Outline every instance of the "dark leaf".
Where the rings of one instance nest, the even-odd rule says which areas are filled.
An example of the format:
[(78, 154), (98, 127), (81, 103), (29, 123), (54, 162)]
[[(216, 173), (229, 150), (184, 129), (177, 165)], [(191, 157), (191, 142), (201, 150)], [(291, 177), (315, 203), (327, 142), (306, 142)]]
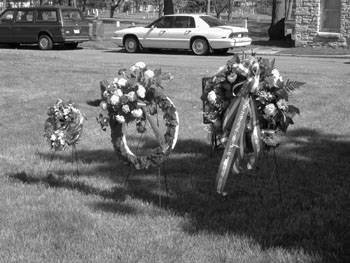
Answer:
[(289, 92), (292, 91), (293, 91), (299, 88), (303, 85), (307, 83), (303, 82), (301, 82), (293, 80), (294, 81), (292, 81), (288, 79), (286, 83), (285, 84), (284, 89)]

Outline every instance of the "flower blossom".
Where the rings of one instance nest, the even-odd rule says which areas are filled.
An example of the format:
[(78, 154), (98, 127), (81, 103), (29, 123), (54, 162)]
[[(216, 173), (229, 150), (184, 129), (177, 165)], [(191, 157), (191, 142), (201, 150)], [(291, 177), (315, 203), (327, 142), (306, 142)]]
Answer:
[(116, 89), (114, 92), (114, 94), (120, 97), (124, 96), (123, 95), (123, 93), (121, 89)]
[(119, 104), (120, 102), (120, 97), (116, 95), (112, 95), (110, 99), (111, 104), (115, 106)]
[(127, 94), (126, 95), (126, 96), (130, 102), (136, 101), (137, 99), (136, 93), (133, 91), (132, 91)]
[(213, 90), (209, 92), (207, 98), (210, 103), (213, 104), (216, 102), (216, 98), (217, 98), (216, 94)]
[(136, 118), (139, 118), (143, 115), (143, 111), (140, 109), (135, 109), (131, 111), (132, 116)]
[(130, 112), (130, 108), (129, 105), (126, 104), (122, 106), (122, 110), (125, 114), (129, 112)]
[(277, 101), (277, 106), (280, 110), (284, 111), (288, 110), (288, 103), (285, 99), (281, 99)]
[(118, 121), (120, 123), (124, 123), (125, 121), (125, 117), (121, 115), (116, 115), (115, 117), (116, 121)]
[(128, 81), (127, 79), (123, 78), (122, 78), (117, 81), (119, 82), (117, 82), (120, 87), (122, 87), (126, 86), (126, 85)]
[(114, 84), (118, 83), (118, 80), (120, 80), (116, 77), (115, 77), (112, 82)]
[(143, 85), (138, 85), (137, 96), (141, 98), (145, 98), (146, 89), (145, 89)]
[(277, 69), (273, 69), (271, 72), (271, 75), (266, 78), (265, 80), (266, 84), (270, 87), (278, 87), (280, 83), (284, 82), (283, 81), (282, 77)]
[(134, 65), (137, 67), (141, 69), (145, 69), (146, 68), (146, 64), (143, 62), (138, 62)]
[(146, 79), (150, 79), (154, 77), (155, 75), (153, 71), (151, 70), (147, 70), (145, 73), (145, 77)]
[(265, 106), (267, 107), (264, 108), (264, 112), (268, 117), (272, 117), (276, 115), (277, 114), (277, 110), (276, 106), (272, 103), (269, 104)]
[(107, 103), (105, 101), (101, 101), (100, 106), (102, 110), (107, 110)]

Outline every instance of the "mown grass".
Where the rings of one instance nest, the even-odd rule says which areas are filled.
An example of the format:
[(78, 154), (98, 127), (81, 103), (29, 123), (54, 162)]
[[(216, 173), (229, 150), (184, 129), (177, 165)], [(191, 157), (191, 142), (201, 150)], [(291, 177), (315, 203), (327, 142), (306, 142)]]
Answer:
[[(232, 262), (347, 262), (349, 258), (349, 163), (350, 146), (348, 97), (350, 92), (347, 86), (349, 82), (348, 64), (345, 60), (323, 61), (308, 60), (302, 64), (297, 60), (277, 59), (277, 65), (284, 77), (307, 82), (305, 86), (292, 94), (292, 102), (301, 108), (302, 114), (290, 129), (284, 142), (276, 153), (282, 197), (281, 202), (272, 153), (262, 155), (257, 170), (229, 178), (226, 189), (228, 196), (223, 197), (215, 193), (214, 181), (220, 158), (220, 152), (211, 155), (201, 115), (200, 80), (217, 69), (216, 64), (202, 64), (189, 60), (180, 62), (174, 57), (171, 63), (160, 62), (153, 56), (145, 54), (151, 67), (161, 67), (175, 76), (174, 80), (166, 84), (166, 93), (176, 103), (180, 117), (180, 136), (175, 150), (164, 166), (143, 171), (134, 171), (115, 157), (108, 132), (101, 131), (95, 119), (100, 110), (89, 103), (99, 97), (99, 81), (113, 76), (120, 67), (128, 67), (143, 56), (120, 56), (114, 62), (98, 61), (88, 56), (74, 59), (68, 53), (61, 51), (44, 52), (22, 49), (18, 50), (2, 49), (0, 53), (1, 120), (0, 191), (0, 262)], [(43, 123), (46, 118), (46, 110), (57, 98), (72, 99), (87, 117), (82, 138), (77, 147), (78, 159), (75, 163), (70, 149), (53, 155), (43, 135)]]

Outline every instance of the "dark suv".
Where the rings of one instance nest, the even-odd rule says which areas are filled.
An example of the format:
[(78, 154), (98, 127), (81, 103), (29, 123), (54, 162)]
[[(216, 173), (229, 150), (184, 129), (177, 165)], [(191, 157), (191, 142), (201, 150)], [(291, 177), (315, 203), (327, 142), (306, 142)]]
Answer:
[(3, 11), (0, 15), (0, 43), (10, 44), (12, 46), (17, 46), (22, 43), (25, 44), (38, 44), (41, 50), (50, 50), (54, 44), (63, 44), (69, 48), (76, 48), (78, 44), (84, 41), (89, 41), (89, 26), (82, 12), (77, 8), (58, 6), (36, 6), (38, 7), (18, 8), (10, 8)]

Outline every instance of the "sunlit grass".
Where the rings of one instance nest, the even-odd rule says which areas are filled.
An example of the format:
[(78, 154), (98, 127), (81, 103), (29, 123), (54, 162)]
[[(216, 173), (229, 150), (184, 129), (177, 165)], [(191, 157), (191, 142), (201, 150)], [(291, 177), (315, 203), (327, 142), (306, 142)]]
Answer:
[[(133, 171), (115, 156), (108, 131), (102, 132), (95, 119), (100, 110), (87, 104), (100, 96), (99, 81), (105, 78), (112, 78), (119, 68), (128, 67), (138, 59), (134, 57), (130, 60), (120, 59), (114, 63), (98, 62), (88, 58), (76, 61), (64, 52), (35, 52), (28, 50), (2, 49), (0, 53), (1, 152), (0, 157), (0, 262), (209, 262), (344, 262), (348, 259), (349, 185), (349, 133), (348, 84), (350, 80), (347, 65), (339, 61), (311, 66), (315, 61), (309, 60), (307, 65), (276, 58), (276, 65), (284, 77), (307, 82), (301, 89), (291, 94), (291, 102), (301, 108), (301, 114), (290, 128), (283, 144), (276, 153), (282, 197), (281, 203), (272, 153), (261, 155), (257, 171), (229, 178), (226, 189), (229, 194), (225, 197), (215, 194), (214, 181), (220, 158), (220, 151), (210, 157), (210, 149), (201, 113), (201, 78), (213, 74), (218, 67), (215, 63), (198, 65), (193, 61), (180, 62), (178, 57), (172, 56), (169, 63), (161, 63), (153, 55), (145, 62), (152, 68), (160, 67), (174, 75), (174, 80), (165, 84), (165, 92), (176, 104), (180, 118), (180, 131), (178, 144), (167, 162), (159, 168), (151, 168), (145, 171)], [(47, 109), (57, 98), (72, 99), (87, 117), (81, 140), (77, 146), (77, 161), (72, 154), (72, 148), (53, 154), (42, 133)]]

